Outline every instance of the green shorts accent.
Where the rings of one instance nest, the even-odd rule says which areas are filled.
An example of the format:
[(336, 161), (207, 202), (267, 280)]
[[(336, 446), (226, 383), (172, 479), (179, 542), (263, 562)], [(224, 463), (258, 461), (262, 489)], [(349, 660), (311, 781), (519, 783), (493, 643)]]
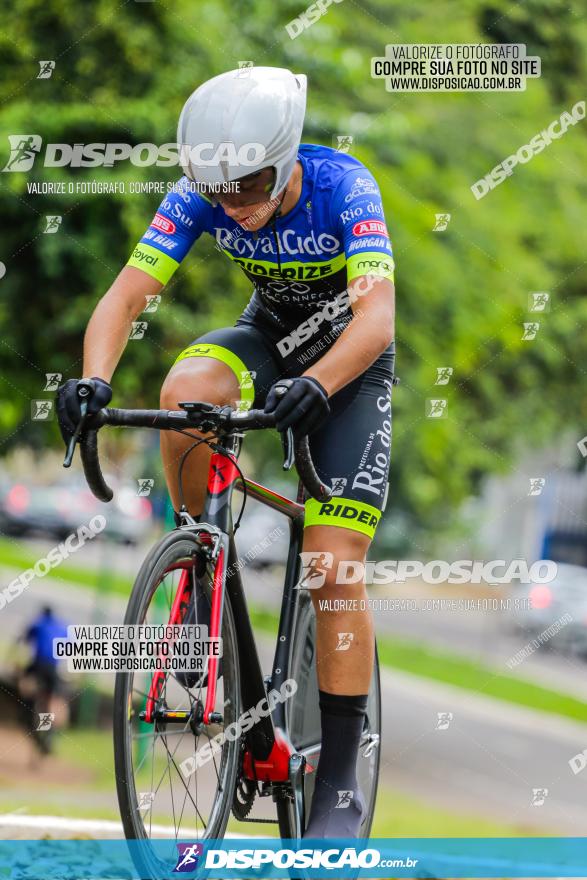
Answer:
[(163, 252), (147, 244), (139, 243), (134, 250), (126, 265), (140, 269), (163, 284), (168, 282), (178, 267), (179, 263)]
[(340, 527), (360, 532), (372, 538), (381, 516), (381, 511), (369, 504), (336, 496), (327, 502), (320, 502), (314, 499), (307, 499), (305, 506), (305, 526), (320, 525)]
[(174, 363), (190, 357), (207, 357), (218, 360), (226, 364), (233, 371), (238, 381), (242, 401), (247, 401), (251, 407), (255, 397), (254, 381), (244, 362), (238, 356), (228, 349), (217, 344), (201, 342), (190, 345), (181, 352)]

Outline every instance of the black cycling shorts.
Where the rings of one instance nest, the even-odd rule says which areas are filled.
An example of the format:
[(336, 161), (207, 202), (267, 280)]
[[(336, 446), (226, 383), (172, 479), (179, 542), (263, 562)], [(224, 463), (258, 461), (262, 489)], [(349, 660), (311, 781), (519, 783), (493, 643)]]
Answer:
[[(373, 536), (387, 499), (392, 425), (391, 397), (394, 371), (395, 348), (393, 342), (364, 373), (330, 398), (331, 413), (326, 423), (310, 436), (310, 446), (317, 473), (324, 482), (332, 487), (334, 497), (326, 504), (309, 498), (305, 505), (305, 525), (328, 525), (346, 528)], [(259, 327), (242, 319), (235, 326), (208, 332), (183, 351), (174, 362), (193, 357), (207, 357), (222, 361), (233, 371), (238, 379), (243, 406), (262, 408), (269, 388), (280, 379), (302, 375), (324, 352), (296, 351), (285, 357), (280, 354), (274, 339)]]
[(33, 660), (26, 668), (24, 673), (35, 677), (40, 688), (46, 696), (52, 696), (60, 691), (60, 680), (56, 662), (49, 660), (39, 659)]

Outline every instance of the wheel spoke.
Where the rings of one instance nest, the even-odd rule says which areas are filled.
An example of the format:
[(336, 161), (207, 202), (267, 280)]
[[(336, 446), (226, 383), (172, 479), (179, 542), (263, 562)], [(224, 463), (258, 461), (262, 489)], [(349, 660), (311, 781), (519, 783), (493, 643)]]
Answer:
[[(164, 744), (168, 754), (170, 760), (177, 772), (178, 776), (190, 798), (198, 816), (199, 816), (205, 829), (207, 826), (196, 804), (191, 796), (180, 771), (174, 759), (174, 754), (170, 753), (165, 742)], [(169, 768), (169, 761), (168, 766)]]
[[(125, 786), (118, 786), (121, 807), (130, 820), (136, 837), (152, 838), (155, 822), (173, 823), (175, 840), (187, 826), (194, 828), (197, 838), (222, 833), (229, 806), (225, 799), (229, 795), (227, 783), (236, 769), (234, 743), (225, 741), (219, 753), (214, 752), (204, 766), (184, 776), (182, 764), (198, 751), (204, 743), (209, 743), (226, 725), (193, 725), (200, 716), (208, 690), (207, 669), (199, 673), (190, 689), (189, 673), (171, 671), (164, 674), (158, 699), (153, 701), (152, 674), (130, 673), (117, 680), (117, 688), (124, 679), (125, 706), (130, 706), (130, 711), (119, 712), (114, 746), (123, 760)], [(186, 550), (186, 539), (182, 535), (178, 554), (172, 555), (169, 542), (164, 549), (166, 570), (155, 579), (147, 574), (142, 586), (142, 597), (133, 595), (136, 613), (126, 618), (137, 624), (166, 624), (183, 577), (188, 576), (194, 604), (190, 609), (191, 622), (201, 626), (207, 619), (203, 596), (209, 605), (211, 583), (209, 570), (200, 578), (190, 551)], [(226, 639), (225, 677), (218, 690), (230, 699), (230, 710), (238, 706), (238, 671), (234, 625), (229, 612), (231, 622)], [(155, 714), (151, 726), (138, 716), (152, 701), (155, 711), (189, 711), (190, 719), (179, 724), (157, 721)], [(144, 791), (147, 799), (138, 810), (137, 797)], [(155, 560), (153, 570), (162, 571), (161, 563)], [(120, 724), (124, 725), (124, 737), (120, 736)]]

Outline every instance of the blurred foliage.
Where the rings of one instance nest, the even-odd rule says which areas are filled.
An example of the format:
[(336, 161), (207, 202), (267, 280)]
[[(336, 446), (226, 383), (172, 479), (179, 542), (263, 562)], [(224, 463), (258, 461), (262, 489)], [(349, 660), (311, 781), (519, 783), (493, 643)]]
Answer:
[[(505, 0), (420, 0), (392, 5), (385, 0), (333, 4), (319, 21), (292, 41), (283, 26), (304, 9), (292, 0), (146, 2), (73, 4), (62, 0), (19, 0), (16, 7), (1, 0), (4, 26), (0, 35), (1, 145), (7, 157), (8, 133), (39, 133), (46, 142), (174, 142), (177, 116), (187, 95), (203, 80), (246, 61), (290, 67), (309, 74), (309, 100), (304, 140), (331, 145), (336, 134), (352, 134), (354, 153), (371, 168), (380, 183), (397, 261), (399, 387), (396, 391), (391, 517), (400, 532), (418, 543), (425, 531), (445, 528), (485, 474), (507, 469), (515, 452), (548, 442), (563, 424), (585, 434), (587, 402), (581, 386), (584, 374), (587, 270), (584, 259), (586, 123), (579, 123), (479, 202), (469, 186), (584, 97), (587, 37), (585, 5), (577, 0), (531, 0), (513, 5)], [(79, 376), (83, 330), (93, 307), (120, 270), (161, 199), (146, 195), (29, 195), (29, 181), (174, 180), (173, 169), (132, 167), (127, 161), (109, 169), (34, 168), (30, 173), (0, 174), (3, 232), (0, 257), (7, 270), (1, 281), (0, 416), (4, 451), (13, 443), (57, 444), (57, 432), (30, 421), (30, 398), (44, 397), (45, 372)], [(157, 406), (158, 389), (177, 351), (207, 329), (233, 323), (249, 296), (248, 281), (218, 254), (210, 239), (199, 241), (169, 285), (142, 341), (130, 343), (115, 378), (116, 404)], [(386, 42), (525, 42), (528, 54), (542, 57), (542, 79), (531, 79), (522, 93), (392, 94), (370, 76), (370, 57), (383, 55)], [(536, 341), (521, 341), (530, 291), (550, 291), (553, 308), (542, 316)], [(426, 399), (447, 396), (448, 418), (436, 421), (425, 417)], [(63, 214), (63, 225), (56, 235), (43, 235), (46, 214)], [(455, 369), (449, 386), (435, 386), (436, 369), (445, 365)], [(56, 60), (51, 79), (37, 79), (40, 59)], [(446, 232), (432, 232), (436, 212), (452, 214)]]

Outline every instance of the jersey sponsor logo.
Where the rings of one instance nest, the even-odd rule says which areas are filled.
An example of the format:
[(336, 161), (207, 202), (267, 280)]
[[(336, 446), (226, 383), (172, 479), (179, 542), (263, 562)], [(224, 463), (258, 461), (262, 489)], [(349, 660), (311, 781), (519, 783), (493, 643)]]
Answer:
[(367, 178), (358, 177), (354, 182), (352, 188), (345, 197), (345, 203), (349, 203), (353, 199), (366, 194), (378, 194), (378, 188), (374, 181)]
[(341, 212), (340, 217), (342, 221), (343, 225), (345, 225), (349, 222), (356, 220), (363, 214), (363, 208), (359, 206), (348, 209)]
[(156, 228), (169, 235), (174, 234), (176, 230), (176, 224), (168, 218), (158, 212), (157, 211), (150, 225), (151, 226)]
[[(162, 207), (171, 214), (176, 219), (184, 225), (190, 228), (193, 224), (193, 219), (184, 213), (180, 204), (169, 199), (165, 199), (162, 203)], [(177, 190), (177, 195), (182, 198), (185, 202), (190, 203), (191, 195), (180, 190)]]
[[(300, 255), (319, 256), (323, 254), (332, 254), (341, 252), (341, 243), (336, 237), (328, 233), (321, 233), (317, 235), (312, 231), (307, 235), (300, 235), (296, 229), (285, 229), (277, 233), (280, 255), (296, 256)], [(245, 256), (251, 258), (264, 254), (276, 255), (275, 242), (273, 236), (265, 235), (255, 238), (253, 234), (240, 232), (239, 236), (235, 238), (235, 231), (224, 227), (216, 227), (216, 241), (222, 247), (240, 256)]]
[(282, 267), (281, 270), (276, 266), (268, 269), (265, 264), (248, 261), (237, 258), (235, 260), (245, 271), (256, 276), (277, 277), (283, 280), (291, 279), (294, 280), (315, 280), (334, 273), (333, 267), (331, 263), (320, 264), (316, 265), (301, 265), (286, 267)]
[(386, 250), (391, 251), (389, 240), (387, 238), (375, 237), (369, 237), (363, 239), (355, 240), (350, 242), (347, 249), (349, 254), (350, 253), (357, 250), (370, 250), (374, 248), (383, 248)]
[(357, 268), (367, 271), (371, 271), (378, 270), (379, 274), (382, 270), (388, 273), (392, 273), (394, 269), (393, 264), (386, 260), (383, 259), (379, 260), (363, 260), (357, 262)]
[(298, 281), (290, 282), (283, 280), (279, 280), (277, 281), (267, 281), (264, 285), (264, 291), (269, 290), (275, 294), (307, 294), (311, 291), (311, 287), (307, 284)]
[(383, 221), (374, 219), (367, 220), (358, 222), (353, 226), (352, 231), (353, 235), (360, 236), (370, 235), (376, 233), (387, 236), (388, 234), (386, 226)]
[(366, 510), (357, 507), (349, 503), (345, 504), (341, 504), (323, 503), (318, 512), (319, 517), (327, 517), (331, 516), (349, 520), (355, 519), (359, 522), (374, 528), (377, 526), (378, 518)]
[(178, 243), (165, 236), (150, 229), (148, 229), (142, 238), (155, 244), (159, 244), (167, 250), (172, 250), (176, 247)]
[(367, 213), (372, 214), (379, 215), (383, 215), (383, 210), (382, 205), (380, 201), (376, 202), (370, 200), (366, 207)]
[(383, 497), (387, 483), (391, 437), (391, 395), (392, 381), (385, 378), (386, 393), (377, 398), (377, 408), (382, 415), (381, 427), (375, 432), (373, 445), (366, 450), (361, 461), (360, 468), (353, 479), (352, 488), (357, 489)]
[[(358, 205), (353, 208), (347, 209), (341, 212), (341, 219), (344, 225), (354, 219), (357, 219), (363, 215), (363, 207)], [(365, 207), (365, 210), (368, 215), (376, 215), (383, 216), (383, 208), (381, 202), (375, 202), (371, 200)]]
[(138, 262), (148, 264), (146, 265), (156, 266), (159, 261), (159, 258), (145, 252), (140, 247), (136, 247), (132, 254), (132, 258)]

